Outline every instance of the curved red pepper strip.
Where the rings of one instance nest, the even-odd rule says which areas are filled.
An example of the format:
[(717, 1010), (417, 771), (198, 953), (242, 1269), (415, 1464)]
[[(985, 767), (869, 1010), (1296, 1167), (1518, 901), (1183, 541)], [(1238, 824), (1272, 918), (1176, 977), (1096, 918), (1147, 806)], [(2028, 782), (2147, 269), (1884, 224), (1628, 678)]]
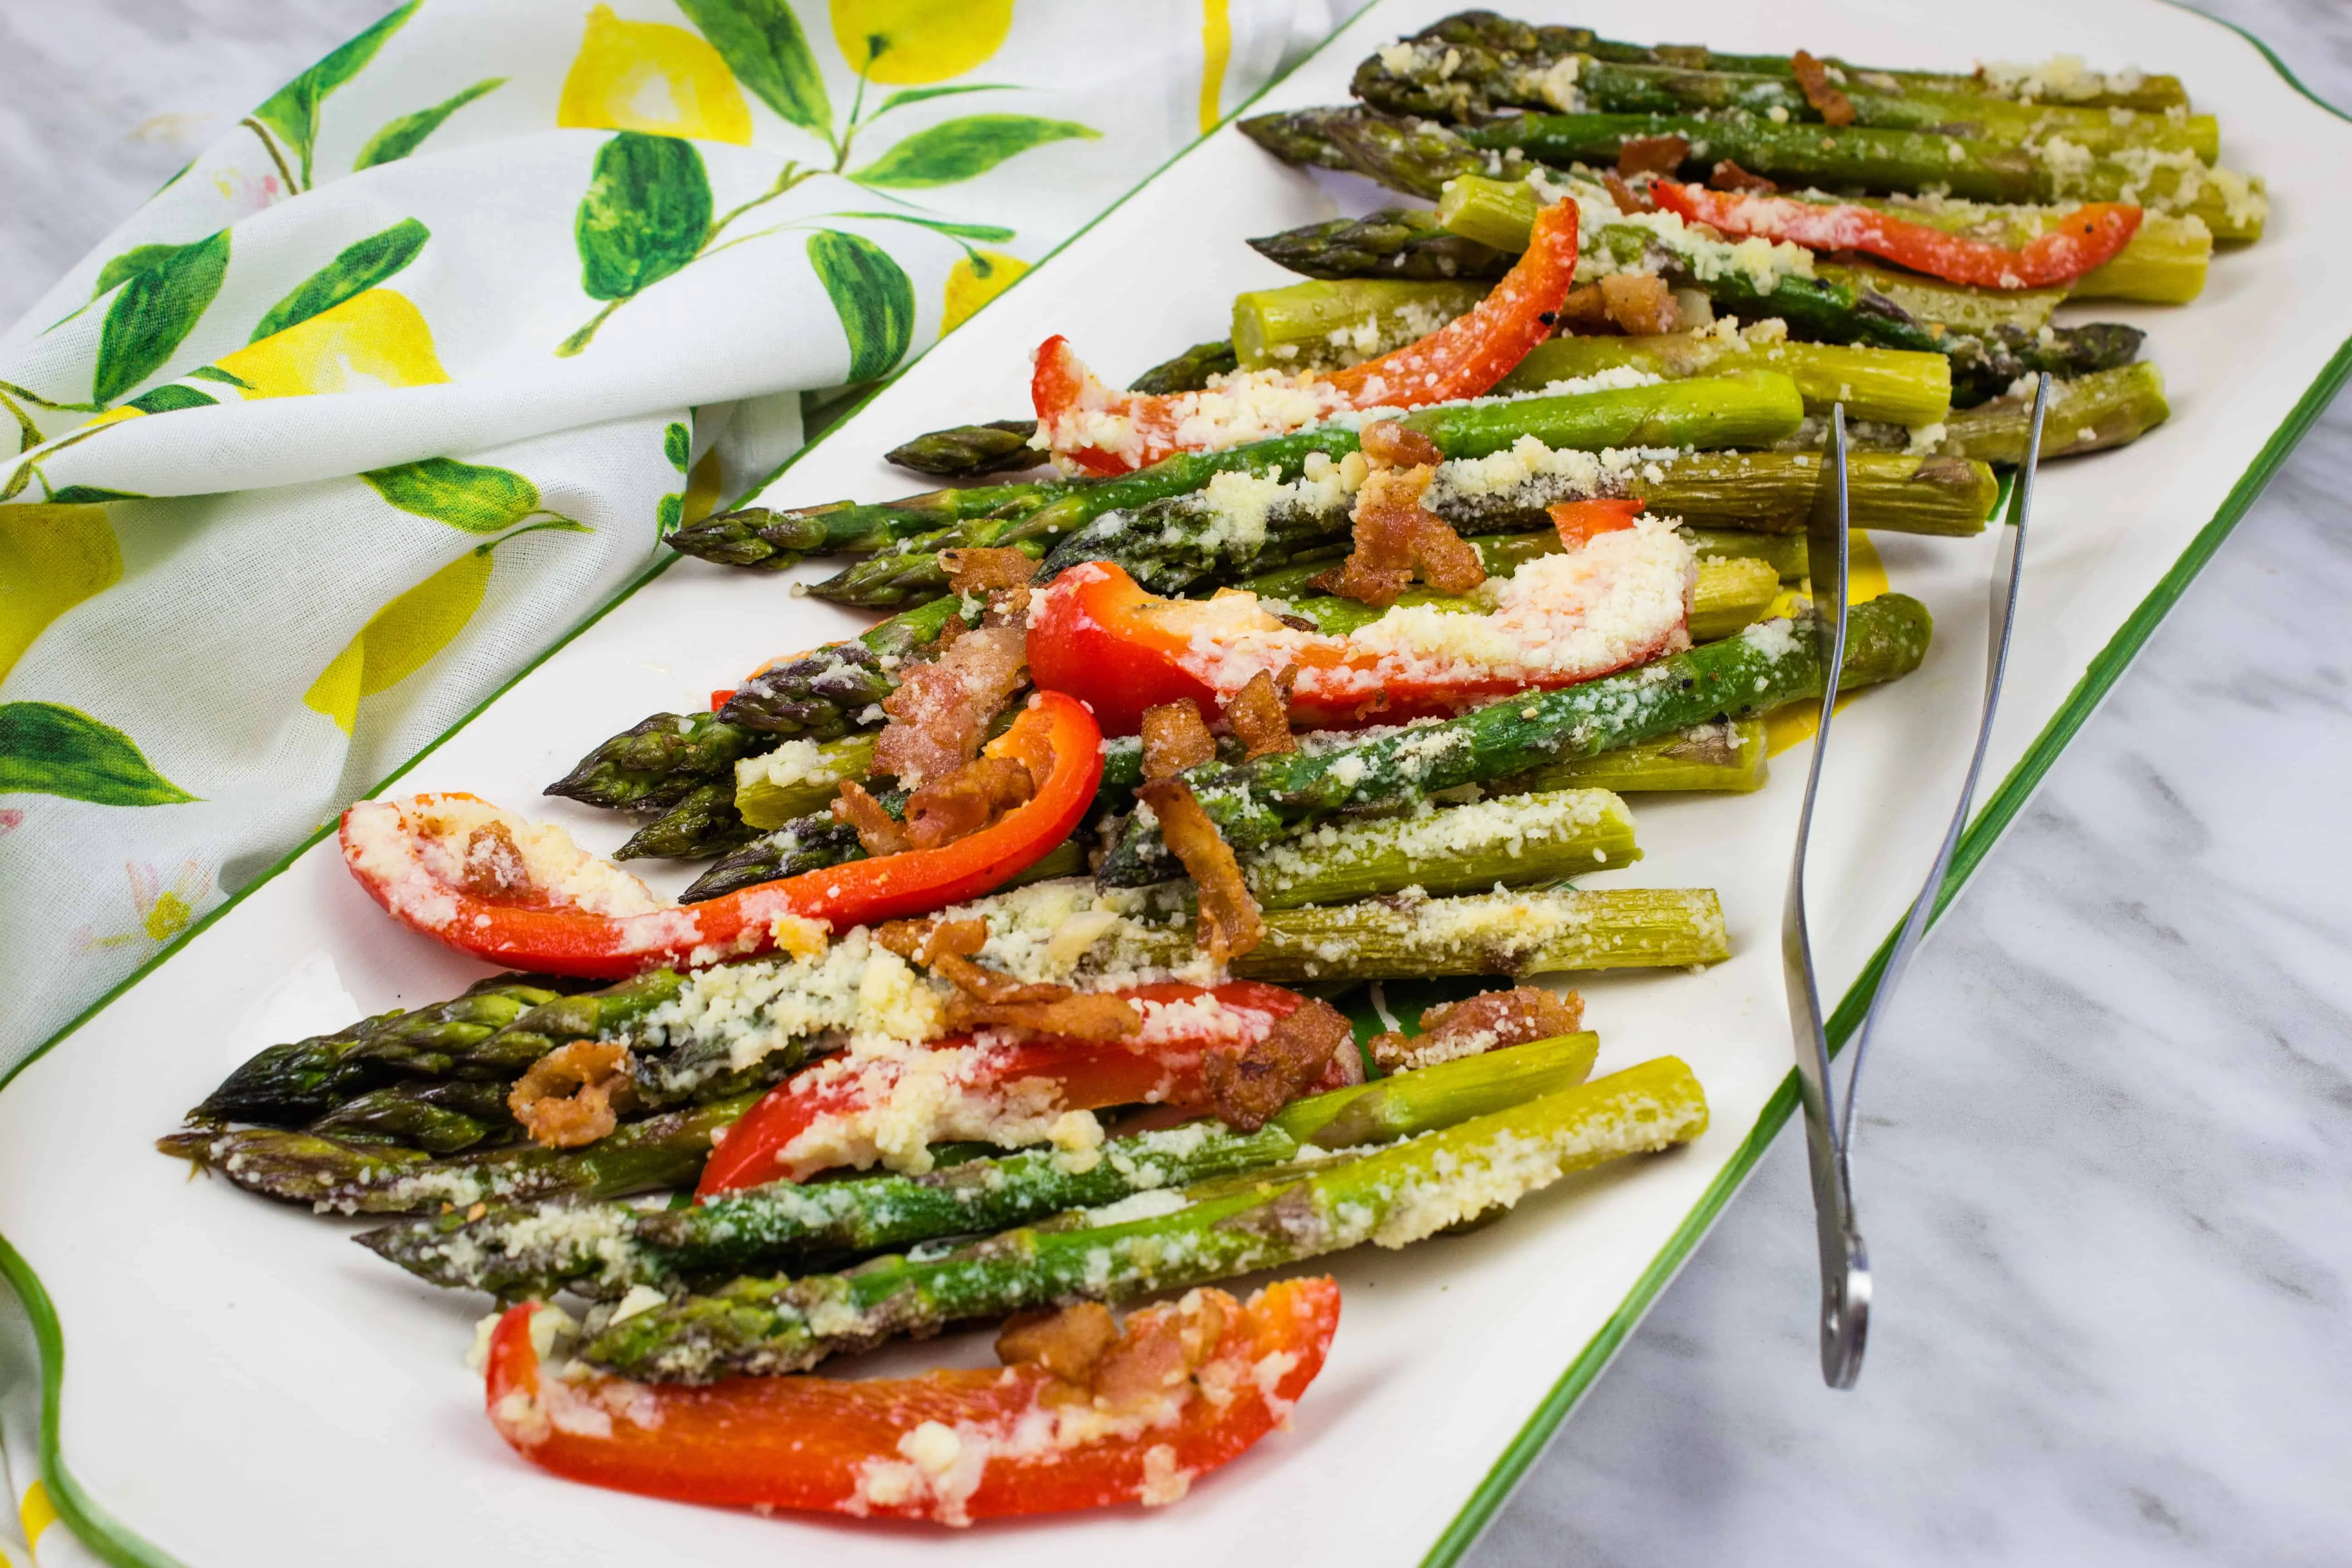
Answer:
[[(1559, 310), (1573, 284), (1578, 246), (1578, 209), (1564, 201), (1538, 213), (1528, 248), (1502, 280), (1470, 311), (1411, 344), (1349, 369), (1300, 378), (1302, 389), (1328, 388), (1332, 411), (1379, 407), (1406, 408), (1483, 395), (1515, 367), (1528, 352), (1552, 333), (1547, 315)], [(1117, 474), (1149, 465), (1188, 447), (1181, 428), (1201, 403), (1202, 393), (1150, 395), (1108, 391), (1062, 338), (1056, 334), (1039, 346), (1032, 378), (1033, 406), (1050, 437), (1075, 414), (1090, 407), (1125, 417), (1134, 437), (1116, 450), (1091, 445), (1055, 445), (1055, 454), (1096, 473)]]
[(575, 976), (617, 979), (662, 963), (694, 967), (774, 949), (781, 920), (823, 921), (836, 931), (937, 909), (992, 890), (1067, 839), (1093, 801), (1102, 773), (1101, 729), (1081, 703), (1060, 693), (1040, 692), (987, 752), (1021, 759), (1041, 783), (1033, 797), (988, 827), (946, 846), (863, 860), (760, 885), (701, 903), (630, 915), (603, 915), (561, 901), (546, 889), (487, 894), (441, 879), (425, 865), (409, 819), (399, 802), (359, 802), (342, 818), (341, 845), (348, 867), (371, 896), (404, 925), (461, 952), (509, 967)]
[(1631, 498), (1599, 498), (1555, 503), (1546, 509), (1566, 548), (1576, 549), (1601, 533), (1633, 527), (1637, 517), (1645, 510), (1645, 500)]
[(1650, 187), (1658, 205), (1731, 237), (1790, 241), (1818, 250), (1851, 250), (1867, 253), (1945, 281), (1998, 289), (2039, 288), (2068, 283), (2116, 258), (2142, 224), (2142, 208), (2117, 203), (2088, 203), (2061, 216), (2051, 229), (2014, 249), (1915, 223), (1873, 208), (1848, 205), (1828, 205), (1783, 197), (1721, 192), (1661, 180)]
[[(1210, 1047), (1252, 1044), (1306, 1000), (1296, 993), (1261, 983), (1235, 982), (1211, 988), (1177, 982), (1147, 985), (1117, 993), (1131, 1001), (1169, 1004), (1213, 995), (1227, 1008), (1243, 1010), (1237, 1023), (1250, 1033), (1211, 1035), (1204, 1030), (1158, 1035), (1150, 1044), (1041, 1036), (988, 1047), (954, 1075), (958, 1084), (982, 1090), (1030, 1079), (1055, 1083), (1058, 1109), (1076, 1110), (1150, 1101), (1198, 1110), (1204, 1106), (1200, 1058)], [(823, 1119), (857, 1116), (879, 1110), (896, 1075), (830, 1076), (814, 1068), (772, 1089), (730, 1128), (707, 1162), (697, 1190), (701, 1198), (782, 1180), (804, 1181), (830, 1162), (786, 1163), (793, 1144)], [(975, 1043), (967, 1035), (934, 1041), (934, 1050), (964, 1049)]]
[[(1228, 1395), (1221, 1401), (1185, 1384), (1173, 1420), (1063, 1447), (1053, 1441), (1054, 1411), (1087, 1395), (1032, 1363), (1001, 1369), (944, 1369), (910, 1378), (737, 1377), (701, 1386), (638, 1384), (602, 1374), (546, 1376), (530, 1337), (536, 1302), (510, 1308), (492, 1332), (486, 1372), (486, 1410), (500, 1435), (529, 1462), (567, 1479), (638, 1494), (705, 1504), (931, 1520), (959, 1525), (976, 1519), (1064, 1512), (1133, 1501), (1172, 1502), (1195, 1477), (1233, 1460), (1284, 1420), (1322, 1368), (1339, 1321), (1339, 1289), (1328, 1276), (1276, 1282), (1242, 1304), (1218, 1291), (1226, 1326), (1197, 1380)], [(908, 1453), (933, 1455), (913, 1435), (929, 1423), (953, 1433), (961, 1461), (934, 1482)]]

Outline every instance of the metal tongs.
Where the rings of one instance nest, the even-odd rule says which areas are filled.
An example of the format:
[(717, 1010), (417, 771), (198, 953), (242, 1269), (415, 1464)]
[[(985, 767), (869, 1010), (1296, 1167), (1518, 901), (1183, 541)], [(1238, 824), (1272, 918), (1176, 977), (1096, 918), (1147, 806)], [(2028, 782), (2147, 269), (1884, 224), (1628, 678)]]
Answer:
[[(1850, 1163), (1856, 1087), (1873, 1034), (1931, 918), (1962, 832), (1984, 763), (2005, 672), (2017, 601), (2020, 570), (2050, 387), (2046, 373), (2038, 379), (2024, 459), (2016, 476), (2008, 522), (2000, 533), (1990, 587), (1987, 679), (1979, 731), (1959, 799), (1931, 869), (1892, 947), (1854, 1039), (1849, 1075), (1842, 1098), (1832, 1091), (1831, 1054), (1811, 950), (1803, 898), (1806, 850), (1837, 697), (1835, 679), (1826, 679), (1797, 832), (1783, 919), (1782, 956), (1816, 1214), (1821, 1274), (1820, 1347), (1824, 1381), (1832, 1388), (1851, 1389), (1858, 1379), (1864, 1352), (1871, 1293), (1868, 1251), (1855, 1222)], [(1833, 409), (1824, 470), (1809, 521), (1808, 534), (1813, 632), (1824, 671), (1842, 669), (1848, 618), (1848, 465), (1843, 406)]]

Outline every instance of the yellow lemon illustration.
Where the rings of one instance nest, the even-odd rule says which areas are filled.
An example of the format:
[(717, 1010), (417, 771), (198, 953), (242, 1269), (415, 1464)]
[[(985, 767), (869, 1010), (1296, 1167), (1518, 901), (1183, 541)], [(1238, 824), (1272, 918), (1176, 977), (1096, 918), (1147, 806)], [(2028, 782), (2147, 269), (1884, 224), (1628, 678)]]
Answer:
[(32, 504), (0, 507), (0, 679), (4, 677), (40, 633), (62, 613), (119, 581), (124, 569), (120, 548), (102, 506)]
[(398, 291), (376, 288), (220, 359), (218, 367), (247, 383), (246, 400), (423, 385), (450, 380), (437, 359), (430, 329), (416, 307)]
[(950, 332), (1030, 269), (1030, 264), (1017, 258), (999, 252), (981, 250), (957, 262), (950, 269), (944, 287), (941, 333)]
[(830, 17), (835, 41), (852, 68), (874, 82), (899, 86), (933, 83), (966, 73), (991, 58), (1003, 45), (1011, 26), (1014, 0), (831, 0)]
[[(1867, 534), (1859, 529), (1851, 531), (1848, 554), (1848, 601), (1850, 607), (1890, 592), (1891, 582), (1881, 559)], [(1815, 700), (1783, 707), (1767, 716), (1767, 755), (1775, 756), (1814, 735), (1819, 728), (1819, 703)], [(1799, 594), (1786, 590), (1765, 610), (1764, 619), (1793, 615)], [(1836, 709), (1841, 711), (1853, 696), (1849, 694), (1840, 697)]]
[(704, 521), (716, 510), (722, 480), (722, 466), (718, 447), (714, 445), (692, 467), (683, 496), (681, 522), (688, 525)]
[(619, 130), (750, 144), (751, 120), (744, 98), (719, 54), (692, 31), (663, 24), (622, 21), (608, 5), (599, 4), (589, 12), (583, 43), (564, 81), (556, 122), (562, 127)]
[(383, 606), (329, 665), (304, 695), (304, 705), (331, 719), (347, 735), (353, 730), (359, 700), (399, 683), (419, 669), (459, 634), (482, 604), (493, 568), (489, 546), (471, 550)]

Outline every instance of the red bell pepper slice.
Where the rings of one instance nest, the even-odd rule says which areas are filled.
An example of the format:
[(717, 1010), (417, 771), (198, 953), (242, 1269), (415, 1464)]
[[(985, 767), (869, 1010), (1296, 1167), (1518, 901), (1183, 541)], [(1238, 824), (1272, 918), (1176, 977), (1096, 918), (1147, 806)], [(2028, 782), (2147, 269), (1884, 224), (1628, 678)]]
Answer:
[[(649, 909), (642, 889), (625, 881), (621, 894), (574, 893), (573, 883), (613, 883), (615, 873), (563, 840), (558, 886), (532, 874), (529, 858), (515, 854), (513, 832), (529, 826), (463, 794), (356, 804), (342, 816), (341, 841), (347, 865), (370, 896), (404, 925), (459, 951), (504, 966), (575, 976), (617, 979), (662, 963), (695, 967), (778, 947), (780, 924), (819, 921), (835, 931), (921, 913), (992, 890), (1067, 839), (1093, 801), (1102, 773), (1101, 729), (1080, 702), (1058, 693), (1040, 692), (987, 752), (1023, 761), (1040, 783), (1033, 797), (986, 828), (947, 845), (858, 861), (760, 885), (696, 905)], [(450, 813), (475, 819), (467, 843), (450, 842), (445, 819)], [(498, 829), (485, 850), (481, 836), (487, 816)]]
[(1599, 498), (1556, 503), (1546, 509), (1566, 548), (1579, 548), (1601, 533), (1635, 527), (1635, 519), (1645, 510), (1645, 500), (1630, 498)]
[(1850, 205), (1829, 205), (1785, 197), (1727, 192), (1661, 180), (1652, 184), (1650, 193), (1661, 206), (1731, 237), (1791, 241), (1810, 248), (1862, 251), (1948, 282), (2000, 289), (2042, 288), (2071, 282), (2116, 257), (2141, 226), (2142, 208), (2122, 203), (2086, 203), (2060, 217), (2051, 229), (2014, 249), (1918, 224), (1874, 208)]
[[(1150, 984), (1118, 993), (1145, 1006), (1145, 1029), (1137, 1040), (1108, 1042), (1045, 1036), (1002, 1043), (979, 1044), (970, 1037), (950, 1037), (929, 1046), (933, 1052), (955, 1052), (948, 1075), (959, 1089), (984, 1094), (1034, 1079), (1052, 1087), (1052, 1110), (1075, 1110), (1150, 1101), (1195, 1110), (1205, 1108), (1201, 1063), (1204, 1051), (1253, 1044), (1305, 1001), (1298, 994), (1262, 983), (1234, 982), (1211, 988), (1181, 983)], [(855, 1069), (820, 1063), (774, 1088), (732, 1125), (712, 1152), (697, 1188), (701, 1198), (782, 1180), (802, 1181), (837, 1161), (844, 1136), (885, 1112), (898, 1075), (887, 1059)], [(1194, 1006), (1155, 1021), (1157, 1009), (1213, 997), (1218, 1012)], [(825, 1133), (795, 1158), (793, 1145), (814, 1129)], [(1340, 1079), (1317, 1087), (1343, 1087), (1347, 1064), (1335, 1063)]]
[[(1241, 1303), (1221, 1291), (1204, 1292), (1223, 1312), (1223, 1329), (1199, 1370), (1158, 1402), (1157, 1420), (1103, 1418), (1090, 1392), (1031, 1363), (996, 1369), (941, 1369), (910, 1378), (844, 1380), (810, 1375), (730, 1378), (703, 1386), (641, 1384), (595, 1373), (554, 1373), (543, 1367), (530, 1332), (537, 1302), (509, 1308), (489, 1339), (484, 1398), (490, 1422), (526, 1461), (569, 1479), (654, 1497), (704, 1504), (929, 1520), (959, 1527), (978, 1519), (1065, 1512), (1135, 1501), (1161, 1505), (1181, 1498), (1197, 1476), (1230, 1462), (1282, 1423), (1322, 1368), (1339, 1321), (1339, 1289), (1329, 1277), (1278, 1281)], [(1131, 1314), (1128, 1332), (1173, 1331), (1173, 1307)]]
[[(1031, 602), (1027, 648), (1032, 678), (1041, 688), (1065, 691), (1087, 700), (1109, 734), (1136, 733), (1146, 707), (1192, 700), (1212, 721), (1254, 674), (1296, 668), (1287, 710), (1297, 729), (1342, 729), (1456, 713), (1516, 692), (1576, 684), (1675, 650), (1686, 644), (1687, 590), (1641, 593), (1642, 578), (1687, 571), (1687, 558), (1626, 552), (1614, 558), (1622, 574), (1565, 573), (1559, 594), (1506, 607), (1487, 621), (1494, 643), (1458, 656), (1439, 652), (1425, 658), (1375, 645), (1371, 626), (1339, 637), (1290, 628), (1245, 594), (1228, 594), (1208, 600), (1170, 600), (1148, 593), (1115, 563), (1087, 563), (1068, 569)], [(1594, 620), (1617, 619), (1618, 630), (1603, 647), (1560, 664), (1510, 641), (1515, 631), (1544, 636), (1546, 616), (1563, 626), (1588, 615)], [(1532, 563), (1518, 574), (1529, 584), (1553, 569)], [(1622, 605), (1610, 602), (1622, 586), (1629, 595)]]
[[(1572, 203), (1559, 203), (1538, 213), (1527, 251), (1474, 310), (1405, 347), (1342, 371), (1293, 378), (1262, 371), (1257, 380), (1297, 393), (1295, 426), (1348, 409), (1407, 408), (1482, 395), (1551, 333), (1550, 314), (1559, 310), (1573, 285), (1578, 243), (1578, 213)], [(1033, 405), (1057, 457), (1095, 473), (1118, 474), (1157, 462), (1175, 453), (1221, 445), (1213, 415), (1229, 392), (1148, 395), (1109, 391), (1092, 374), (1061, 335), (1046, 339), (1036, 353), (1032, 383)], [(1112, 416), (1124, 422), (1114, 444), (1084, 416)], [(1255, 427), (1251, 438), (1277, 432)]]

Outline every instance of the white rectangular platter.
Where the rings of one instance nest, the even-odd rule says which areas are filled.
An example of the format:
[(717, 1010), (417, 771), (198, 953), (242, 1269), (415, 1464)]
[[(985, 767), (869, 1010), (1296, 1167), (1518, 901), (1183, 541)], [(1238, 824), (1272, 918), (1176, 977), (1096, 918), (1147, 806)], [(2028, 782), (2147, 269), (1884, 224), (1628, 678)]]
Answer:
[[(1664, 1052), (1685, 1058), (1709, 1093), (1713, 1129), (1690, 1148), (1565, 1184), (1478, 1234), (1332, 1260), (1347, 1302), (1331, 1362), (1286, 1431), (1199, 1485), (1181, 1506), (944, 1533), (692, 1508), (584, 1489), (530, 1469), (491, 1431), (464, 1359), (483, 1300), (433, 1291), (338, 1238), (344, 1226), (264, 1203), (154, 1154), (151, 1141), (256, 1048), (457, 991), (481, 971), (389, 923), (320, 842), (257, 886), (0, 1092), (0, 1258), (44, 1331), (45, 1373), (59, 1400), (49, 1490), (116, 1560), (245, 1568), (501, 1563), (761, 1564), (819, 1553), (838, 1568), (900, 1562), (1201, 1563), (1241, 1559), (1397, 1563), (1454, 1558), (1724, 1205), (1787, 1112), (1790, 1050), (1775, 947), (1802, 752), (1757, 796), (1635, 800), (1645, 858), (1619, 880), (1720, 889), (1737, 956), (1706, 973), (1601, 977), (1584, 984), (1606, 1070)], [(2045, 469), (2011, 679), (1971, 866), (2352, 364), (2352, 211), (2335, 183), (2352, 153), (2352, 127), (2303, 96), (2256, 45), (2203, 16), (2151, 0), (2076, 4), (1691, 0), (1670, 15), (1622, 0), (1523, 7), (1525, 14), (1647, 40), (1660, 26), (1727, 50), (1813, 50), (1933, 68), (2065, 53), (2179, 73), (2223, 125), (2225, 161), (2268, 175), (2275, 212), (2261, 245), (2221, 258), (2193, 309), (2098, 311), (2143, 325), (2171, 389), (2173, 418), (2134, 447)], [(1115, 376), (1222, 331), (1231, 294), (1286, 279), (1241, 239), (1380, 202), (1376, 192), (1283, 169), (1227, 126), (1157, 175), (788, 468), (763, 499), (782, 505), (913, 489), (878, 455), (908, 433), (1024, 407), (1029, 349), (1055, 331)], [(552, 815), (601, 851), (623, 836), (616, 818), (539, 799), (540, 788), (595, 741), (651, 711), (686, 709), (762, 658), (858, 629), (858, 619), (762, 578), (686, 563), (637, 589), (416, 762), (398, 789), (460, 788)], [(1936, 644), (1917, 674), (1846, 708), (1816, 831), (1814, 931), (1825, 992), (1845, 994), (1900, 916), (1931, 855), (1976, 722), (1991, 542), (1878, 538), (1892, 583), (1934, 610)], [(1445, 12), (1439, 0), (1376, 5), (1251, 110), (1341, 101), (1352, 66), (1371, 48)], [(962, 1335), (887, 1357), (890, 1367), (987, 1359), (985, 1335)]]

